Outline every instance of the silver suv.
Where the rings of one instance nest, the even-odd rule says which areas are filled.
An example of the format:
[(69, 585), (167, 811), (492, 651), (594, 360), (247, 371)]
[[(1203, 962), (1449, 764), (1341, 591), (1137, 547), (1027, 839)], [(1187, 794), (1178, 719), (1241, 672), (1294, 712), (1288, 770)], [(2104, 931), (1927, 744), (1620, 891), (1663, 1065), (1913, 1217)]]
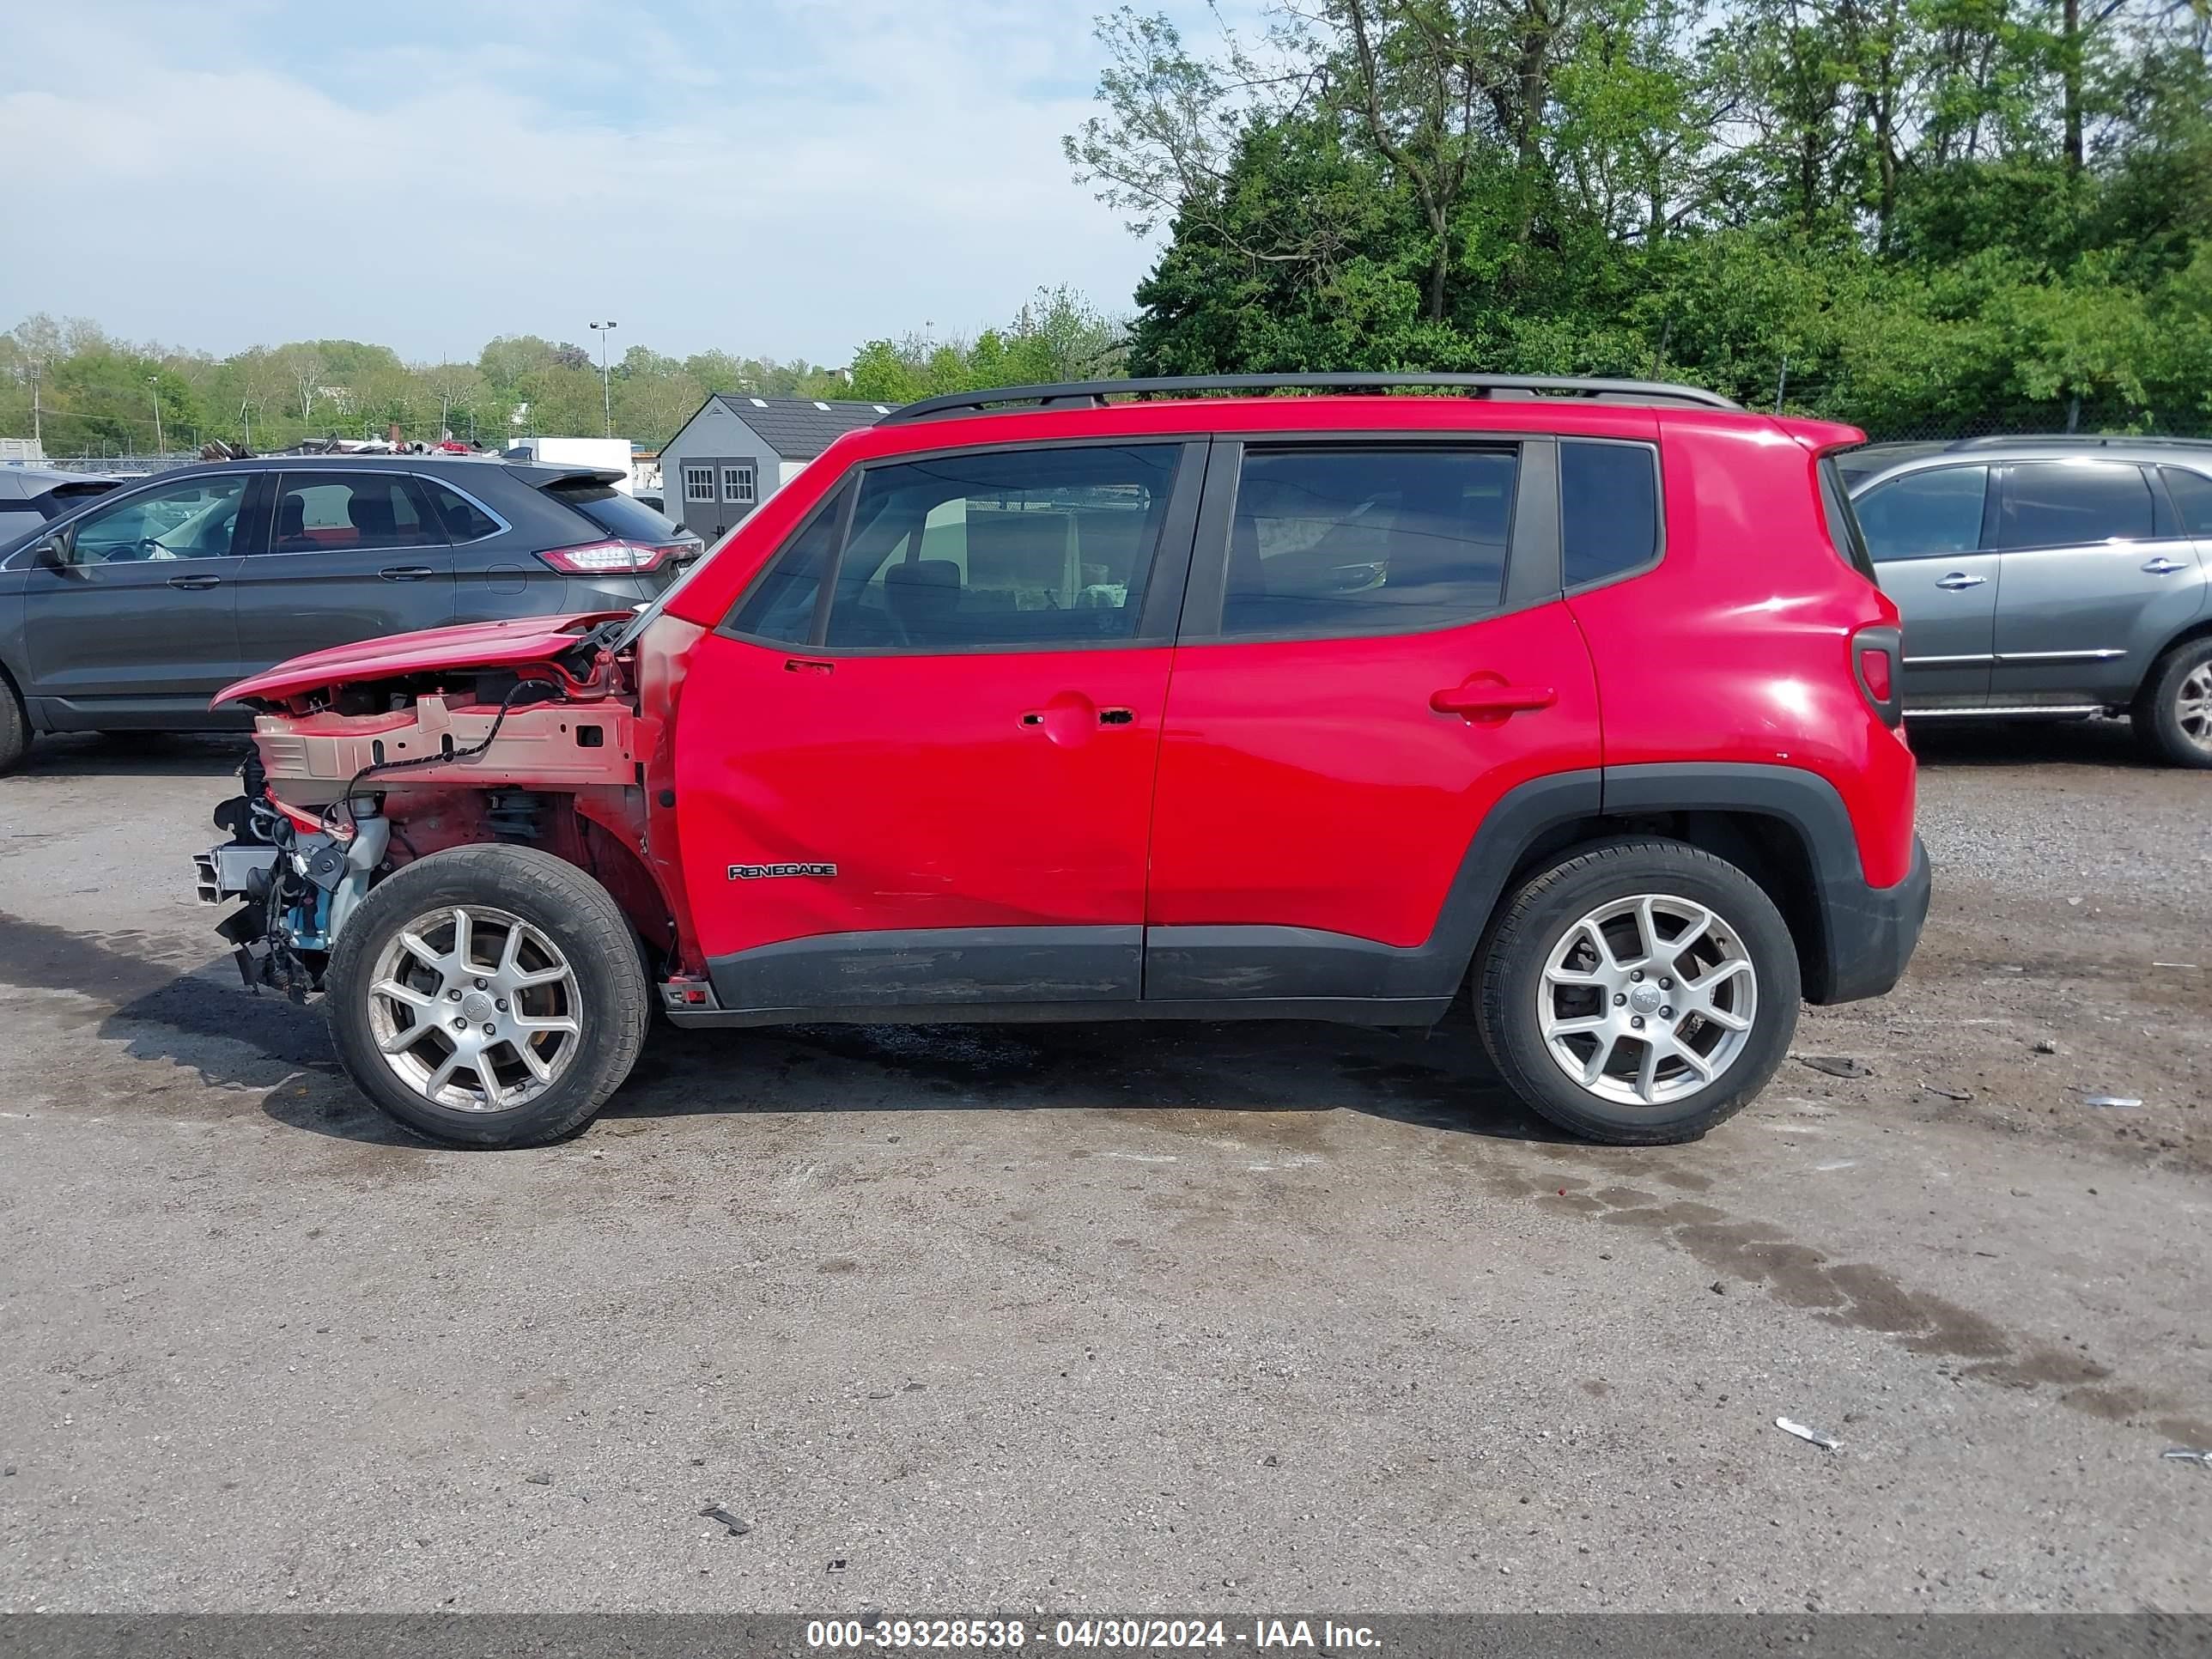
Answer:
[(2056, 436), (1871, 446), (1838, 458), (1881, 583), (1904, 614), (1903, 696), (1910, 717), (2059, 718), (2125, 712), (2150, 750), (2173, 764), (2212, 769), (2212, 441)]

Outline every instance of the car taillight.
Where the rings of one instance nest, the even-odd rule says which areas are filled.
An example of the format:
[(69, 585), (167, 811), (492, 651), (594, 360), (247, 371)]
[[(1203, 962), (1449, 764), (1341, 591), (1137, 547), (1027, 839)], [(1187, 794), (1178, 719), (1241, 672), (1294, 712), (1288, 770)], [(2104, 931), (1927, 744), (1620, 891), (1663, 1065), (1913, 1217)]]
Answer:
[(539, 551), (538, 557), (556, 570), (573, 575), (628, 574), (649, 573), (659, 568), (674, 551), (673, 546), (658, 546), (617, 539)]
[(1863, 696), (1885, 724), (1893, 728), (1900, 724), (1903, 711), (1899, 690), (1901, 678), (1901, 636), (1899, 629), (1885, 625), (1862, 629), (1853, 635), (1852, 645), (1856, 676)]

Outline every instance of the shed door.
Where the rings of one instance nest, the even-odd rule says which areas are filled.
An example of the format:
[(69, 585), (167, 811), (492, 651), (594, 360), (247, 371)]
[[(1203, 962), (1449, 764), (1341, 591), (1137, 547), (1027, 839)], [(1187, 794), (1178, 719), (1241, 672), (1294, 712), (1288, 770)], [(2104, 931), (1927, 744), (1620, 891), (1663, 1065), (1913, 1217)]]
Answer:
[(681, 461), (673, 477), (665, 478), (665, 495), (671, 505), (680, 503), (680, 522), (710, 544), (733, 520), (724, 518), (720, 483), (723, 461), (711, 457), (687, 457)]

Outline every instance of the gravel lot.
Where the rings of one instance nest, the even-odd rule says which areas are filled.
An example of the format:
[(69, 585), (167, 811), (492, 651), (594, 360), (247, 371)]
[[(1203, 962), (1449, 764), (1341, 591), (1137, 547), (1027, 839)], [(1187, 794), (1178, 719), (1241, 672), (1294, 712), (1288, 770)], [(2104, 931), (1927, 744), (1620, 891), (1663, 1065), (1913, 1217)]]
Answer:
[[(609, 1113), (575, 1142), (532, 1153), (461, 1155), (403, 1142), (335, 1075), (318, 1015), (243, 994), (190, 887), (229, 745), (53, 742), (0, 790), (0, 1199), (8, 1255), (0, 1306), (0, 1609), (2211, 1609), (2212, 1469), (2158, 1454), (2212, 1443), (2212, 778), (2138, 768), (2119, 730), (2097, 726), (1929, 736), (1923, 795), (1937, 904), (1918, 962), (1893, 999), (1806, 1017), (1800, 1052), (1865, 1061), (1863, 1081), (1789, 1064), (1759, 1105), (1697, 1146), (1620, 1152), (1560, 1141), (1504, 1098), (1462, 1020), (1425, 1039), (1299, 1025), (663, 1032)], [(1782, 1414), (1839, 1437), (1831, 1454), (1777, 1431)], [(714, 1502), (752, 1523), (742, 1537), (698, 1517)]]

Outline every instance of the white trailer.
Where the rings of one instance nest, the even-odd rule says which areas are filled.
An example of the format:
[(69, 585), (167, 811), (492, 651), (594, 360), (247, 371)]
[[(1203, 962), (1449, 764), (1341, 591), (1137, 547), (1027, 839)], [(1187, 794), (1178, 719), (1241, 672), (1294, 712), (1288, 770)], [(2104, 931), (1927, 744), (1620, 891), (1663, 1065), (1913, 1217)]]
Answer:
[(632, 446), (628, 439), (554, 436), (539, 436), (514, 439), (502, 453), (505, 459), (591, 466), (621, 471), (623, 477), (616, 487), (629, 494), (637, 494), (637, 478), (632, 459)]

